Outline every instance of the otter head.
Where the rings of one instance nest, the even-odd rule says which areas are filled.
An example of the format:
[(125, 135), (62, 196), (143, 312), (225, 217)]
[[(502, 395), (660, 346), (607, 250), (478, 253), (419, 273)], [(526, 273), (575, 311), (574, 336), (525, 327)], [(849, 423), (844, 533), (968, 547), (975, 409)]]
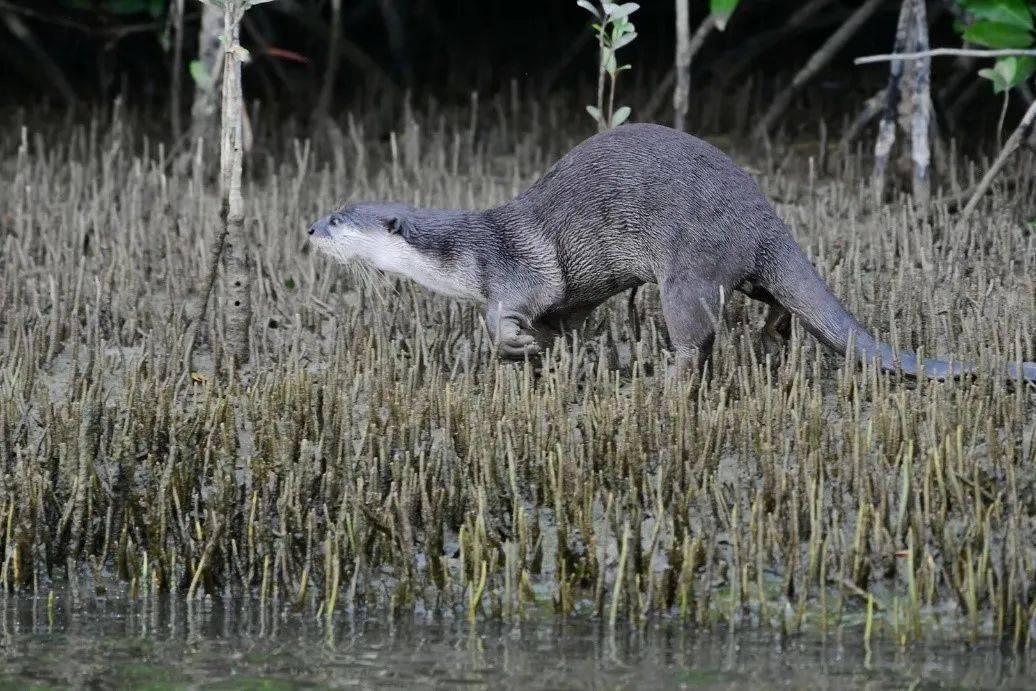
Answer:
[(345, 206), (312, 223), (308, 231), (310, 240), (316, 248), (340, 262), (361, 261), (381, 270), (405, 276), (433, 290), (454, 297), (479, 298), (470, 261), (455, 251), (450, 224), (431, 216), (418, 221), (419, 210), (404, 205), (392, 203), (360, 203)]
[(410, 254), (413, 249), (408, 243), (415, 235), (411, 216), (414, 209), (396, 204), (370, 204), (362, 203), (345, 206), (319, 219), (310, 226), (308, 232), (311, 241), (318, 249), (342, 262), (353, 260), (365, 260), (381, 268), (393, 270), (381, 265), (385, 263), (397, 264), (400, 256)]

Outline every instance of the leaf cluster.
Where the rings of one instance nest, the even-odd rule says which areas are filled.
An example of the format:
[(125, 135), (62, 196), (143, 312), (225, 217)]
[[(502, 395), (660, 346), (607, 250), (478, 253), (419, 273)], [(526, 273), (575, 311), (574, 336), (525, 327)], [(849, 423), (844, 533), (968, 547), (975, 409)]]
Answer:
[[(966, 20), (955, 22), (955, 28), (967, 42), (994, 49), (1028, 49), (1036, 45), (1034, 33), (1034, 15), (1036, 11), (1036, 0), (956, 0), (966, 13)], [(1009, 90), (1029, 79), (1036, 70), (1036, 56), (1009, 56), (998, 59), (993, 67), (979, 70), (978, 75), (991, 81), (995, 93), (1001, 93)]]
[[(592, 26), (598, 37), (600, 48), (600, 71), (610, 79), (614, 95), (614, 85), (620, 72), (631, 69), (631, 64), (618, 64), (617, 51), (629, 45), (637, 36), (635, 26), (630, 19), (631, 15), (639, 9), (639, 4), (630, 2), (622, 3), (602, 2), (599, 8), (587, 0), (577, 0), (577, 5), (591, 13), (595, 20)], [(632, 111), (627, 105), (613, 110), (610, 104), (606, 108), (601, 98), (597, 105), (588, 105), (586, 109), (602, 129), (614, 128), (624, 123)]]

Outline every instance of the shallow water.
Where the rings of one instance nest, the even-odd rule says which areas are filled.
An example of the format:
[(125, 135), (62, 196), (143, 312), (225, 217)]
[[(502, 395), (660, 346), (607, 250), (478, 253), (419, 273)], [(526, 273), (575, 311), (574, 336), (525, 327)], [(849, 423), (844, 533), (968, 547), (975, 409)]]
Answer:
[(130, 600), (124, 597), (77, 599), (65, 595), (49, 609), (46, 598), (8, 597), (0, 600), (0, 687), (179, 688), (429, 687), (574, 688), (718, 688), (780, 686), (795, 688), (928, 688), (1032, 688), (1032, 656), (1006, 653), (994, 645), (927, 644), (902, 649), (888, 642), (876, 643), (868, 659), (858, 635), (778, 638), (770, 632), (701, 633), (673, 622), (650, 625), (642, 632), (622, 625), (613, 632), (600, 622), (545, 619), (517, 624), (483, 623), (473, 629), (459, 621), (389, 623), (377, 617), (342, 617), (329, 638), (312, 613), (279, 612), (248, 601), (192, 605), (166, 600)]

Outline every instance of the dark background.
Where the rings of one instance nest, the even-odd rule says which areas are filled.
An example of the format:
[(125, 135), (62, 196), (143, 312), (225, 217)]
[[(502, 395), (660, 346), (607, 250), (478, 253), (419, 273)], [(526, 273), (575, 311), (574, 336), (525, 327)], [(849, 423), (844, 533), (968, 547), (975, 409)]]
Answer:
[[(596, 45), (589, 39), (589, 15), (571, 0), (343, 0), (343, 39), (349, 44), (335, 84), (336, 103), (346, 103), (371, 82), (446, 98), (464, 98), (473, 90), (489, 92), (507, 87), (512, 79), (541, 93), (566, 89), (593, 79)], [(124, 90), (127, 98), (144, 103), (163, 103), (168, 95), (171, 52), (163, 49), (162, 38), (167, 31), (167, 3), (154, 2), (161, 12), (119, 13), (98, 9), (112, 4), (85, 0), (0, 0), (0, 12), (17, 14), (73, 87), (77, 100), (107, 100)], [(330, 3), (326, 0), (277, 0), (250, 10), (242, 39), (256, 58), (245, 70), (246, 89), (289, 110), (305, 110), (317, 95), (327, 54)], [(704, 85), (742, 55), (739, 48), (752, 38), (779, 26), (802, 0), (744, 0), (724, 33), (713, 33), (691, 68), (696, 85)], [(674, 8), (672, 0), (644, 0), (634, 17), (640, 37), (620, 54), (636, 68), (622, 79), (642, 86), (659, 77), (673, 63)], [(853, 39), (821, 77), (829, 87), (840, 82), (848, 89), (868, 81), (880, 86), (886, 67), (852, 67), (852, 57), (890, 50), (899, 3), (891, 0)], [(5, 24), (0, 22), (0, 73), (3, 103), (63, 98), (42, 66)], [(791, 75), (858, 4), (858, 0), (839, 0), (817, 17), (808, 28), (754, 59), (747, 72), (770, 76)], [(941, 2), (929, 3), (933, 45), (960, 45)], [(201, 6), (198, 0), (186, 0), (185, 62), (194, 55)], [(270, 55), (259, 45), (260, 39), (272, 47), (297, 53), (306, 62)], [(691, 0), (692, 30), (702, 19), (708, 6), (704, 0)], [(935, 65), (935, 80), (950, 62), (945, 60)]]

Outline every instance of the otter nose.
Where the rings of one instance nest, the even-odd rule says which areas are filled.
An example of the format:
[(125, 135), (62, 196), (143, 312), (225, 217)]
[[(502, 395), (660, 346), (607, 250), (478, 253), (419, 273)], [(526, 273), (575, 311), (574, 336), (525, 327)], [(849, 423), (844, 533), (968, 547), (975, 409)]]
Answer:
[(327, 219), (320, 219), (311, 225), (308, 230), (308, 235), (314, 238), (326, 238), (330, 237), (329, 224)]

